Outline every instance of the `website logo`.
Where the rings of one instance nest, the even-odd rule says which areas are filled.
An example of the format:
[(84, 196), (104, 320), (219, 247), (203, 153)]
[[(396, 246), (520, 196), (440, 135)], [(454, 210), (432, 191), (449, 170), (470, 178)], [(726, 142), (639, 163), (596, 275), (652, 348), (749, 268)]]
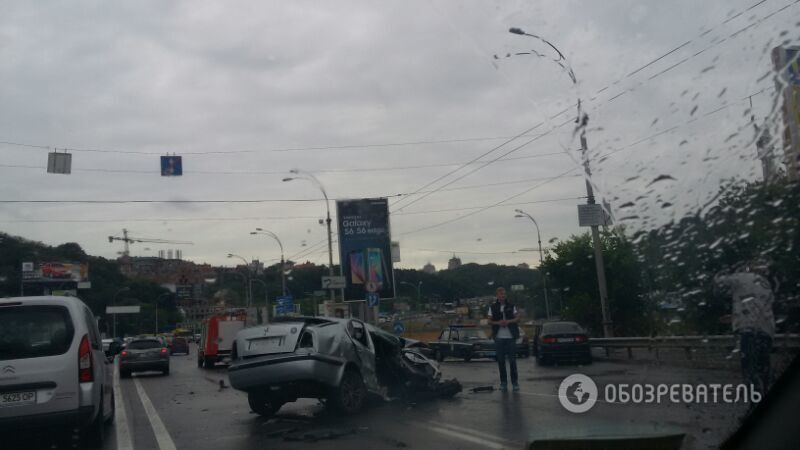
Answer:
[(584, 413), (591, 409), (597, 401), (598, 397), (598, 390), (597, 386), (593, 380), (587, 376), (582, 374), (572, 374), (564, 379), (559, 386), (558, 394), (561, 405), (567, 410), (573, 413)]

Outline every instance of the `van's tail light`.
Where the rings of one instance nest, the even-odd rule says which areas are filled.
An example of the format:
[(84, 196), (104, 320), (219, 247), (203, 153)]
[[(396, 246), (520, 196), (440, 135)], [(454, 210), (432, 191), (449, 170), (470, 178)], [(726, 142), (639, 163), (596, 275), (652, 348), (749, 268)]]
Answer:
[(121, 358), (127, 357), (128, 353), (127, 351), (122, 351), (120, 354)]
[(556, 342), (556, 339), (552, 337), (546, 337), (542, 339), (542, 343), (547, 344), (551, 344)]
[(161, 348), (161, 353), (163, 354), (167, 354), (168, 352), (167, 348)]
[(579, 343), (585, 342), (588, 340), (587, 336), (582, 335), (578, 335), (577, 337), (576, 335), (575, 341)]
[(84, 335), (80, 343), (79, 350), (79, 382), (92, 382), (94, 377), (93, 378), (92, 355), (88, 335)]

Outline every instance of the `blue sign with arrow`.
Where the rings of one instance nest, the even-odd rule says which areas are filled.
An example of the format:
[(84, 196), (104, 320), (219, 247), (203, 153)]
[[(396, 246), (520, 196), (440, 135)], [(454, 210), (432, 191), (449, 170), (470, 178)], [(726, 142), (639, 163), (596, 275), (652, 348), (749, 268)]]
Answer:
[(380, 298), (380, 297), (379, 293), (375, 292), (368, 292), (366, 296), (366, 299), (369, 307), (372, 307), (379, 306)]
[(276, 313), (279, 315), (283, 315), (293, 313), (295, 309), (292, 296), (282, 296), (276, 298)]

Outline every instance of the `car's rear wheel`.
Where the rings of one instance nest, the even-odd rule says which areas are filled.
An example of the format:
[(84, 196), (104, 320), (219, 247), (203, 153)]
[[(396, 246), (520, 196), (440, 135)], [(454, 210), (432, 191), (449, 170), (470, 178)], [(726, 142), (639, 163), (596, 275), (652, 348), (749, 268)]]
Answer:
[(252, 392), (248, 394), (248, 402), (252, 411), (263, 417), (270, 417), (278, 411), (283, 404), (267, 394)]
[(203, 362), (205, 368), (207, 369), (211, 369), (214, 367), (215, 363), (215, 361), (213, 357), (204, 357)]
[(360, 374), (354, 370), (346, 370), (338, 388), (334, 390), (331, 396), (331, 400), (338, 410), (346, 414), (352, 414), (356, 413), (362, 408), (366, 394), (366, 389)]
[(81, 448), (101, 450), (104, 446), (105, 436), (105, 431), (104, 414), (102, 406), (102, 398), (101, 400), (101, 407), (95, 419), (84, 429), (80, 431)]
[(469, 362), (471, 360), (472, 356), (471, 354), (466, 354), (468, 355), (465, 355), (463, 359), (464, 359), (465, 362)]
[(199, 352), (198, 351), (197, 364), (198, 368), (203, 368), (203, 358)]
[(439, 350), (437, 350), (434, 355), (436, 361), (441, 362), (444, 360), (444, 356), (442, 352)]
[(124, 370), (120, 370), (120, 378), (128, 378), (131, 376), (131, 372), (128, 370), (122, 369)]
[(541, 366), (545, 366), (548, 365), (548, 361), (545, 357), (541, 355), (537, 355), (536, 359), (537, 363), (537, 365)]
[(116, 407), (115, 402), (115, 397), (112, 392), (110, 402), (110, 406), (111, 410), (109, 416), (109, 417), (104, 419), (104, 422), (105, 426), (109, 426), (113, 423), (115, 415), (115, 411)]
[(164, 370), (162, 370), (163, 375), (169, 375), (170, 371), (170, 369), (168, 365)]

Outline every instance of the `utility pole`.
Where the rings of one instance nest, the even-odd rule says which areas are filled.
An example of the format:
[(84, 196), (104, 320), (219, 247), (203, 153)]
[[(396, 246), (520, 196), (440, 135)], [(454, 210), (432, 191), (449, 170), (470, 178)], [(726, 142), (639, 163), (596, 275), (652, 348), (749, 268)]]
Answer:
[[(607, 284), (605, 274), (604, 262), (598, 225), (591, 225), (591, 230), (594, 252), (600, 298), (604, 337), (613, 337), (613, 332), (612, 321), (608, 307), (608, 303)], [(596, 203), (591, 182), (591, 171), (587, 154), (588, 150), (588, 146), (584, 130), (582, 130), (580, 138), (582, 155), (584, 161), (585, 179), (587, 194), (587, 204), (594, 205)]]

